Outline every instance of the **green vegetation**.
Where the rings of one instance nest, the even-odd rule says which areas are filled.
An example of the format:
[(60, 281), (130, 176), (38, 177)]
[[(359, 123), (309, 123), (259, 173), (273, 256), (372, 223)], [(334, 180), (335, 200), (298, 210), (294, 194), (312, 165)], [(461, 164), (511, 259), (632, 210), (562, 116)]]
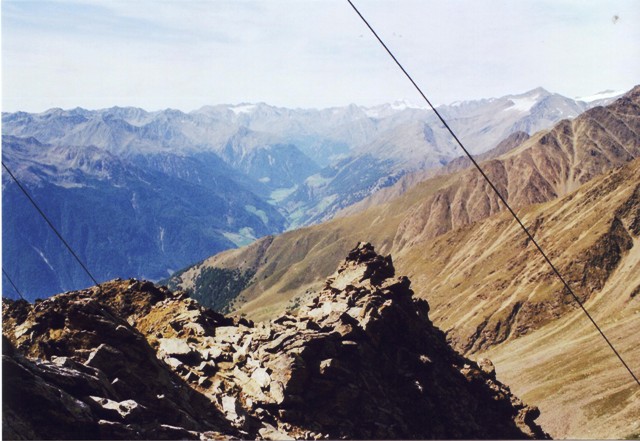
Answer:
[(204, 267), (195, 280), (195, 287), (191, 296), (202, 304), (222, 313), (229, 313), (231, 304), (236, 297), (248, 286), (255, 273), (254, 271), (242, 271), (238, 269), (210, 268)]

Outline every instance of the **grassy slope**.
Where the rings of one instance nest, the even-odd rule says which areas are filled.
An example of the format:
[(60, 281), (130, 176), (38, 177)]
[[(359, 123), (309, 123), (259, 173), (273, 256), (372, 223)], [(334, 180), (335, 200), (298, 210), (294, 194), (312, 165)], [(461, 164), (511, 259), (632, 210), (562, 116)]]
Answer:
[[(529, 245), (525, 246), (522, 236), (507, 216), (501, 214), (482, 222), (445, 235), (419, 249), (415, 248), (397, 259), (397, 267), (412, 278), (419, 295), (427, 298), (431, 306), (431, 316), (437, 325), (450, 331), (449, 335), (459, 346), (488, 318), (490, 323), (485, 329), (505, 329), (506, 319), (517, 301), (527, 300), (509, 327), (511, 333), (504, 343), (491, 348), (470, 348), (476, 357), (488, 356), (494, 361), (499, 377), (513, 388), (514, 392), (526, 401), (540, 406), (542, 411), (541, 424), (555, 437), (625, 437), (638, 432), (640, 417), (640, 388), (634, 383), (585, 316), (578, 310)], [(640, 348), (637, 344), (640, 331), (640, 295), (632, 295), (640, 285), (640, 240), (636, 235), (632, 249), (622, 253), (620, 261), (599, 291), (582, 284), (583, 269), (577, 264), (608, 232), (616, 210), (632, 197), (640, 184), (640, 159), (623, 169), (610, 173), (563, 199), (527, 208), (522, 214), (526, 224), (535, 224), (535, 218), (545, 218), (535, 236), (570, 282), (578, 296), (587, 299), (585, 306), (594, 316), (634, 370), (640, 373)], [(636, 204), (630, 213), (637, 218), (640, 207)], [(629, 224), (629, 216), (622, 224)]]
[[(512, 387), (513, 391), (526, 401), (537, 403), (543, 412), (539, 422), (555, 437), (590, 438), (627, 437), (640, 432), (640, 390), (583, 313), (575, 311), (529, 335), (496, 347), (486, 353), (496, 364), (499, 377)], [(603, 289), (586, 303), (587, 308), (637, 375), (640, 370), (640, 349), (637, 344), (640, 331), (640, 296), (631, 297), (631, 293), (638, 285), (640, 276), (640, 241), (636, 238), (634, 246), (620, 266), (616, 269)]]
[[(521, 230), (506, 212), (450, 232), (399, 253), (396, 257), (398, 265), (412, 280), (419, 294), (426, 296), (432, 305), (432, 315), (443, 329), (452, 330), (460, 350), (483, 350), (482, 337), (491, 335), (492, 327), (502, 323), (498, 333), (505, 332), (506, 319), (516, 302), (524, 302), (511, 323), (508, 337), (526, 334), (528, 330), (564, 314), (573, 308), (571, 297), (562, 292), (561, 286), (532, 244), (528, 243)], [(617, 211), (633, 196), (640, 179), (638, 174), (639, 162), (635, 161), (624, 169), (609, 173), (564, 198), (520, 209), (520, 216), (550, 257), (565, 276), (581, 299), (586, 299), (598, 292), (608, 275), (596, 258), (603, 253), (615, 258), (615, 245), (605, 252), (597, 246), (609, 237), (612, 224)], [(471, 337), (480, 324), (488, 320), (474, 346), (465, 346), (464, 340)], [(623, 217), (623, 224), (631, 222), (632, 212)], [(618, 259), (626, 259), (626, 254), (620, 249)]]

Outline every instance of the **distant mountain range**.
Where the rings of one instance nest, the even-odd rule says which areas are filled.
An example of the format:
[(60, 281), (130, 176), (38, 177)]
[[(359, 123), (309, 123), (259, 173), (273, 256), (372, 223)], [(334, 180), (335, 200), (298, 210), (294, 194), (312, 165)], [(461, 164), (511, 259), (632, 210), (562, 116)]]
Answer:
[[(70, 110), (54, 109), (38, 114), (20, 112), (3, 114), (3, 159), (35, 197), (99, 280), (118, 276), (157, 279), (219, 251), (248, 243), (260, 237), (332, 218), (338, 212), (415, 172), (442, 166), (460, 154), (429, 110), (396, 103), (367, 108), (354, 105), (320, 110), (284, 109), (262, 104), (208, 106), (189, 113), (172, 110), (150, 112), (136, 108), (114, 108), (92, 111), (79, 108)], [(3, 171), (3, 251), (5, 268), (30, 299), (85, 286), (88, 279)], [(530, 134), (563, 118), (570, 118), (597, 104), (572, 100), (539, 88), (523, 94), (443, 106), (439, 109), (474, 153), (486, 152), (509, 134), (522, 131)], [(9, 285), (4, 284), (3, 292), (9, 295)]]
[[(188, 170), (190, 158), (183, 158), (183, 163), (175, 165), (175, 158), (165, 158), (163, 165), (171, 164), (174, 174), (162, 173), (156, 168), (140, 166), (96, 147), (59, 147), (43, 144), (32, 138), (24, 139), (5, 136), (3, 144), (3, 161), (16, 174), (56, 227), (97, 277), (101, 279), (127, 274), (135, 274), (155, 279), (165, 277), (194, 259), (204, 258), (215, 249), (219, 251), (235, 246), (242, 236), (256, 237), (283, 230), (286, 220), (276, 209), (232, 179), (233, 172), (215, 156), (195, 165), (211, 164), (211, 168), (201, 174), (207, 177), (206, 186), (175, 176), (180, 169)], [(19, 287), (31, 298), (45, 296), (89, 283), (89, 279), (14, 183), (3, 174), (3, 265)]]

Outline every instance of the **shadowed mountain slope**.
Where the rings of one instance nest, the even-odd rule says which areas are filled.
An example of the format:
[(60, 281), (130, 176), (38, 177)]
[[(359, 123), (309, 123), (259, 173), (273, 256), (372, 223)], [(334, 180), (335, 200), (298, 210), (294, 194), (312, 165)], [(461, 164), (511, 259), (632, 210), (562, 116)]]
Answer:
[[(213, 163), (205, 186), (180, 177), (173, 177), (143, 166), (138, 166), (95, 147), (59, 147), (43, 144), (34, 139), (4, 137), (2, 159), (30, 194), (98, 280), (134, 274), (157, 280), (170, 274), (189, 263), (207, 257), (213, 248), (221, 251), (234, 246), (234, 240), (243, 233), (253, 238), (284, 230), (286, 221), (276, 209), (230, 178), (224, 167)], [(46, 297), (55, 293), (89, 285), (91, 282), (3, 168), (2, 175), (3, 221), (2, 244), (5, 269), (29, 300)], [(5, 296), (13, 293), (3, 285)]]

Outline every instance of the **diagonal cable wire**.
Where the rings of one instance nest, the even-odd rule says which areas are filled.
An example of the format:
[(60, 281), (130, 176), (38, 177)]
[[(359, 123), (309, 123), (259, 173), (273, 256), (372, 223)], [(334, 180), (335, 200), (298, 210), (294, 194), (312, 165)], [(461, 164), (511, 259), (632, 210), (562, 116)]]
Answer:
[(26, 301), (26, 300), (16, 285), (9, 276), (5, 270), (3, 266), (2, 268), (2, 272), (3, 274), (12, 286), (21, 299)]
[(82, 268), (97, 287), (100, 292), (102, 292), (100, 285), (85, 265), (77, 255), (68, 243), (58, 231), (28, 192), (10, 170), (2, 160), (2, 165), (11, 177), (38, 212), (61, 241)]
[(351, 0), (346, 0), (383, 47), (388, 54), (402, 71), (451, 135), (495, 193), (545, 260), (581, 309), (598, 331), (602, 337), (638, 385), (640, 387), (640, 381), (622, 357), (594, 319), (585, 308), (583, 304), (541, 247), (487, 175), (475, 159), (465, 147), (441, 115), (409, 74), (368, 22), (352, 2)]

